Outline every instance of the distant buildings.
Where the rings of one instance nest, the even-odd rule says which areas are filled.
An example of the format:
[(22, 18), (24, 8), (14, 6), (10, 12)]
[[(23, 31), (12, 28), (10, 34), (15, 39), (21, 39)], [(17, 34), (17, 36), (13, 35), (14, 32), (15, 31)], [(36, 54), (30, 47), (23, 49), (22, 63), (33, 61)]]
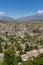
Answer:
[[(43, 49), (39, 49), (42, 48), (43, 48), (43, 43), (41, 45), (40, 39), (42, 39), (41, 41), (43, 42), (42, 40), (43, 40), (43, 26), (41, 24), (40, 26), (36, 24), (35, 25), (27, 23), (26, 24), (24, 23), (14, 24), (16, 23), (1, 23), (0, 21), (0, 37), (5, 41), (1, 43), (2, 45), (3, 50), (5, 46), (5, 42), (8, 42), (6, 44), (11, 47), (12, 45), (11, 38), (14, 38), (14, 40), (12, 40), (14, 44), (13, 45), (16, 51), (16, 56), (18, 56), (20, 51), (21, 51), (20, 48), (17, 52), (17, 47), (18, 47), (22, 48), (22, 52), (25, 52), (26, 47), (26, 43), (27, 44), (29, 48), (29, 46), (33, 48), (33, 49), (37, 49), (36, 48), (40, 50), (34, 50), (30, 49), (33, 50), (28, 52), (26, 50), (26, 54), (24, 53), (25, 54), (21, 55), (21, 59), (22, 61), (26, 61), (31, 58), (36, 57), (39, 53), (43, 53)], [(3, 54), (0, 54), (0, 61), (4, 60), (3, 59)], [(18, 46), (16, 46), (17, 43)], [(34, 31), (36, 32), (33, 32)], [(20, 45), (20, 46), (19, 47), (19, 45)]]

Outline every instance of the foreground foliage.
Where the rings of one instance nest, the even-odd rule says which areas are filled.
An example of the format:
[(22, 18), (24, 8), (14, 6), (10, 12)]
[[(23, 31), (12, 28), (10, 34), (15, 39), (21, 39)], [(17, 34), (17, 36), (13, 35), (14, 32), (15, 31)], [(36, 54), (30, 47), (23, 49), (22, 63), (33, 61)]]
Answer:
[(5, 53), (4, 54), (4, 59), (2, 63), (2, 65), (17, 65), (17, 60), (18, 60), (15, 56), (15, 51), (13, 47), (8, 49), (7, 49)]
[[(19, 57), (15, 57), (14, 53), (14, 49), (13, 52), (11, 49), (8, 53), (8, 50), (5, 54), (4, 59), (2, 63), (0, 63), (0, 65), (18, 65), (18, 63), (20, 59)], [(26, 62), (24, 62), (20, 65), (43, 65), (43, 53), (41, 54), (40, 54), (35, 58), (33, 60), (29, 60)]]

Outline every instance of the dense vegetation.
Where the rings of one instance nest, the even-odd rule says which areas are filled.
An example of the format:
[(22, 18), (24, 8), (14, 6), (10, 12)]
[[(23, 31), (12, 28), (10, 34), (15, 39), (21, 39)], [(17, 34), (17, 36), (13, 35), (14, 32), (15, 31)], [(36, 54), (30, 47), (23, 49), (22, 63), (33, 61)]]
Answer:
[(2, 64), (3, 65), (18, 65), (19, 57), (15, 57), (15, 52), (14, 47), (10, 47), (12, 48), (8, 48), (4, 53), (4, 58)]
[(0, 53), (4, 52), (2, 50), (2, 45), (1, 44), (4, 40), (0, 37)]
[[(4, 58), (2, 63), (0, 63), (0, 65), (18, 65), (18, 64), (20, 60), (20, 56), (15, 56), (15, 52), (16, 53), (14, 49), (14, 47), (10, 47), (12, 48), (8, 48), (4, 53)], [(43, 53), (41, 54), (40, 54), (35, 58), (32, 60), (31, 59), (27, 61), (22, 63), (21, 65), (43, 65)]]

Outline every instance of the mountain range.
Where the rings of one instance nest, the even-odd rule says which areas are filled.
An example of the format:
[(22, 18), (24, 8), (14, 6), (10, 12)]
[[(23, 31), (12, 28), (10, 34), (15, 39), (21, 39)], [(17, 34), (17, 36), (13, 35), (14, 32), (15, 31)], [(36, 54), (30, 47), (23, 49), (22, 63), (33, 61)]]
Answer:
[(36, 13), (38, 14), (30, 15), (18, 18), (18, 21), (26, 21), (35, 20), (39, 20), (43, 21), (43, 14), (41, 13), (42, 14)]
[(10, 17), (4, 16), (0, 16), (0, 21), (4, 21), (9, 22), (7, 21), (12, 22), (16, 20)]
[(38, 21), (36, 20), (43, 21), (43, 13), (39, 14), (40, 13), (35, 13), (37, 14), (31, 15), (20, 17), (18, 19), (14, 19), (10, 17), (4, 16), (0, 16), (0, 21), (7, 21), (11, 22), (20, 21), (28, 21), (33, 20)]

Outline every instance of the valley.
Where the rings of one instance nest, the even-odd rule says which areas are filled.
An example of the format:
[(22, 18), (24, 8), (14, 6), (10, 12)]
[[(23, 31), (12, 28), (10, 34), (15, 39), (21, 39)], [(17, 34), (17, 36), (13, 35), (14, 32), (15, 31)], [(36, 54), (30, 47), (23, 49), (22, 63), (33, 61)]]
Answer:
[[(10, 53), (8, 53), (8, 50), (10, 52), (10, 48), (12, 51), (11, 52), (13, 51), (13, 53), (15, 55), (15, 57), (18, 57), (18, 61), (17, 62), (18, 62), (18, 64), (22, 64), (22, 62), (24, 62), (25, 59), (25, 56), (27, 53), (33, 51), (33, 54), (34, 54), (34, 50), (36, 52), (35, 50), (39, 50), (39, 49), (42, 49), (42, 53), (43, 53), (43, 22), (24, 22), (22, 23), (22, 22), (0, 22), (0, 54), (3, 54), (1, 55), (0, 62), (3, 62), (3, 57), (5, 52), (8, 53), (9, 55)], [(26, 61), (28, 61), (28, 59)], [(16, 59), (15, 62), (16, 62)], [(13, 49), (13, 50), (12, 49)], [(12, 54), (12, 53), (11, 53)], [(31, 54), (31, 53), (30, 54)], [(28, 55), (27, 55), (28, 56)], [(24, 57), (23, 56), (24, 56)], [(26, 57), (27, 58), (27, 57)]]

